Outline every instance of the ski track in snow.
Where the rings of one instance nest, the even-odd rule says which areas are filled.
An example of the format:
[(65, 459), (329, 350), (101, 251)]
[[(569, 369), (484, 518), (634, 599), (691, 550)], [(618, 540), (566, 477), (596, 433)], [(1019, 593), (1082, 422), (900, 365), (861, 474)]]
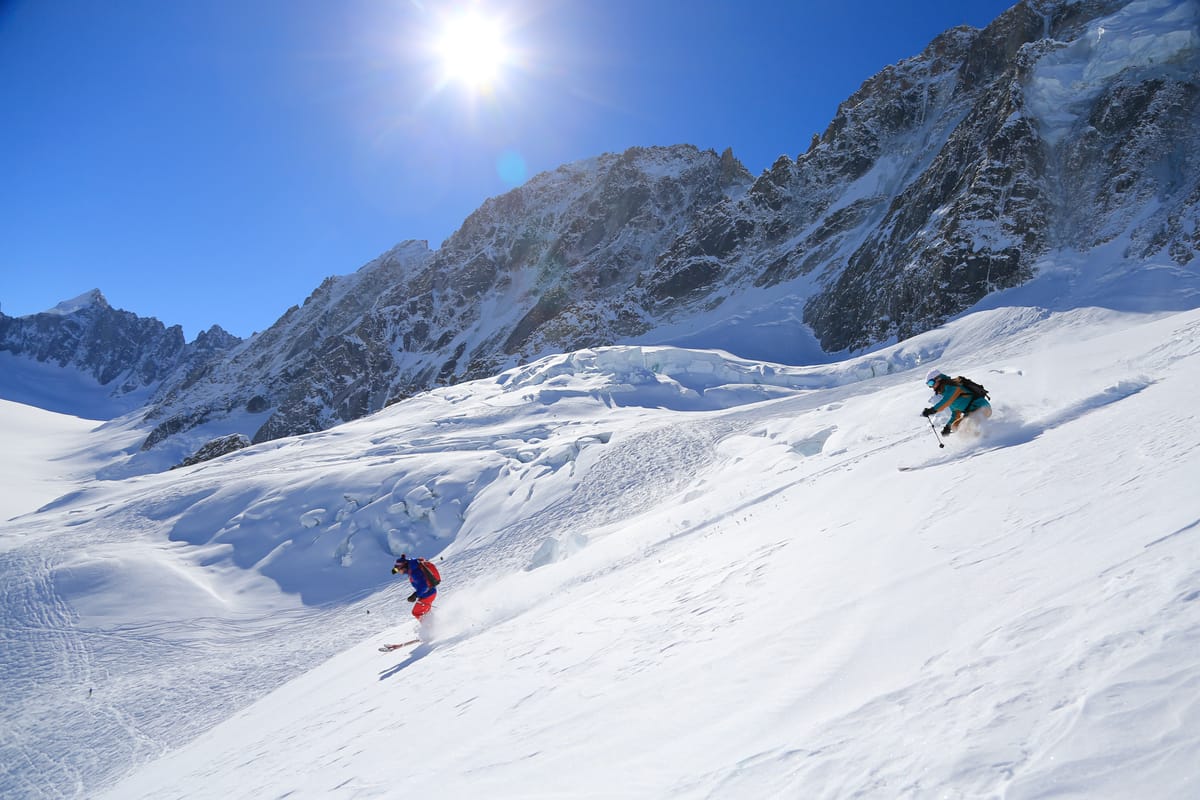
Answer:
[[(26, 627), (6, 633), (18, 645), (7, 649), (4, 671), (5, 687), (23, 687), (28, 693), (20, 718), (12, 720), (3, 746), (4, 762), (29, 766), (0, 782), (0, 791), (24, 794), (34, 788), (20, 783), (20, 773), (36, 773), (60, 788), (103, 785), (107, 777), (188, 741), (230, 713), (354, 643), (378, 633), (380, 620), (355, 609), (273, 611), (261, 617), (199, 618), (180, 623), (133, 624), (100, 631), (79, 627), (53, 585), (50, 564), (65, 561), (71, 553), (100, 544), (91, 528), (64, 531), (42, 546), (49, 556), (37, 563), (7, 553), (2, 573), (21, 577), (7, 588), (4, 607), (36, 610)], [(496, 552), (519, 570), (548, 532), (589, 528), (617, 522), (679, 489), (713, 460), (713, 445), (732, 424), (717, 421), (708, 425), (675, 424), (607, 446), (589, 480), (566, 498), (499, 531), (495, 540), (455, 557), (452, 564), (459, 581), (485, 575), (497, 568)], [(537, 426), (515, 434), (412, 441), (403, 447), (376, 446), (365, 453), (368, 459), (439, 450), (480, 449), (501, 440), (536, 441), (549, 435), (549, 427)], [(138, 509), (141, 519), (169, 521), (214, 495), (214, 488), (172, 487)], [(75, 715), (70, 729), (64, 732), (52, 720), (63, 713)], [(41, 678), (49, 672), (57, 678), (48, 699)], [(71, 757), (52, 761), (41, 754), (65, 749)], [(50, 504), (48, 510), (71, 504), (70, 496)], [(429, 649), (415, 648), (409, 658), (422, 658)], [(94, 742), (113, 742), (111, 747), (95, 747)], [(316, 457), (316, 462), (334, 463), (336, 459)]]
[[(0, 554), (0, 574), (5, 575), (4, 608), (17, 610), (18, 625), (3, 628), (4, 659), (0, 666), (7, 707), (0, 743), (0, 762), (11, 766), (0, 775), (0, 796), (86, 795), (135, 763), (144, 762), (192, 739), (219, 719), (295, 675), (378, 630), (377, 620), (348, 610), (275, 612), (259, 618), (203, 619), (98, 629), (80, 628), (69, 606), (54, 588), (49, 562), (11, 554)], [(89, 537), (63, 535), (62, 552), (95, 544)]]

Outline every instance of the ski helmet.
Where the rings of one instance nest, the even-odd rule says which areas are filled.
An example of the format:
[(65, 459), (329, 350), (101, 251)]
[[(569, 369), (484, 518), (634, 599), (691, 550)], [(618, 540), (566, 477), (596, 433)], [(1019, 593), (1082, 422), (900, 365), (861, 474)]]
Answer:
[(932, 368), (927, 374), (925, 378), (926, 382), (933, 381), (942, 376), (942, 374), (940, 370), (936, 368)]

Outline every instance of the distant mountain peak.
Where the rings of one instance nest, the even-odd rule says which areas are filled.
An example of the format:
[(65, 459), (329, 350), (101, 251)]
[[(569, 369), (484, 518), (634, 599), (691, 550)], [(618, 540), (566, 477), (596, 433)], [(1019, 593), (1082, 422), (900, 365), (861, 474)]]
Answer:
[(75, 313), (85, 308), (96, 306), (103, 308), (108, 308), (109, 304), (99, 289), (92, 289), (72, 299), (62, 301), (52, 308), (42, 313), (65, 316)]
[[(167, 327), (159, 320), (112, 308), (97, 288), (68, 300), (45, 312), (16, 318), (0, 315), (0, 352), (78, 372), (107, 388), (112, 407), (106, 411), (91, 408), (88, 413), (124, 413), (130, 408), (128, 397), (137, 396), (143, 399), (165, 382), (177, 387), (198, 380), (210, 363), (242, 341), (215, 325), (188, 345), (179, 325)], [(15, 377), (5, 374), (0, 381), (0, 396)]]

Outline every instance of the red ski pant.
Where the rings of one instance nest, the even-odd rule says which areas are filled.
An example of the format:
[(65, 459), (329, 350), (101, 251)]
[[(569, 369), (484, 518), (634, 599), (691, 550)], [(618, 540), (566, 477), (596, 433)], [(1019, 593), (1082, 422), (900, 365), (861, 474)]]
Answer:
[(431, 610), (431, 607), (437, 595), (436, 593), (425, 598), (420, 598), (416, 600), (412, 608), (412, 614), (415, 618), (419, 619)]

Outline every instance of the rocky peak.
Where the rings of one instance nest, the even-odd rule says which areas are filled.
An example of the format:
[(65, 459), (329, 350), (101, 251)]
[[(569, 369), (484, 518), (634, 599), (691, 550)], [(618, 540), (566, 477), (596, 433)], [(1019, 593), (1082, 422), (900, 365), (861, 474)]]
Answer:
[(218, 325), (213, 324), (207, 331), (200, 332), (194, 341), (193, 346), (196, 350), (210, 352), (221, 351), (230, 349), (241, 342), (240, 338), (226, 331)]
[(721, 153), (719, 165), (720, 175), (719, 182), (722, 188), (735, 191), (749, 185), (754, 180), (753, 176), (745, 166), (735, 157), (731, 148), (727, 148)]
[(42, 313), (61, 316), (70, 315), (91, 307), (103, 310), (111, 308), (99, 289), (93, 289), (69, 300), (62, 301), (52, 308)]
[(182, 331), (179, 327), (167, 328), (156, 319), (139, 317), (129, 312), (111, 308), (98, 291), (94, 290), (61, 303), (49, 311), (19, 318), (3, 318), (0, 322), (0, 350), (65, 367), (74, 367), (92, 376), (102, 385), (112, 385), (114, 394), (119, 395), (153, 384), (166, 373), (160, 365), (165, 359), (170, 365), (184, 346)]

